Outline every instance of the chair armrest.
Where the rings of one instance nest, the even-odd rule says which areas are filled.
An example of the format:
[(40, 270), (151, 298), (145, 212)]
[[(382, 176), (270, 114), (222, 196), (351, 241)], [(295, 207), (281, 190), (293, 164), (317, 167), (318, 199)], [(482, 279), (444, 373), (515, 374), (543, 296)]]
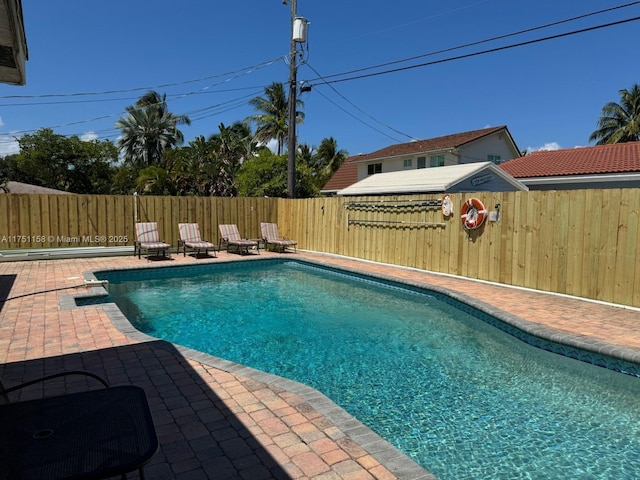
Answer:
[(0, 396), (4, 396), (6, 401), (6, 395), (11, 392), (37, 383), (65, 376), (72, 375), (82, 375), (90, 377), (96, 380), (101, 383), (105, 387), (109, 387), (109, 384), (103, 379), (99, 376), (90, 372), (82, 371), (69, 371), (50, 375), (39, 378), (17, 385), (7, 388), (2, 388), (0, 391)]

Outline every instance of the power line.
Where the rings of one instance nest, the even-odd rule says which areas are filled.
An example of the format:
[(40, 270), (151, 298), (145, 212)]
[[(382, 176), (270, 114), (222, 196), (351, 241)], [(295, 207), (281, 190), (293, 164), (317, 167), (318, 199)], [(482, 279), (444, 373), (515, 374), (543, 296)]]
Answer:
[[(389, 126), (379, 121), (360, 109), (332, 87), (333, 83), (348, 81), (438, 64), (546, 41), (622, 24), (638, 20), (640, 17), (636, 17), (527, 41), (424, 63), (344, 78), (330, 79), (400, 63), (493, 41), (541, 29), (640, 4), (639, 0), (629, 3), (609, 8), (536, 27), (467, 44), (400, 60), (326, 76), (322, 76), (312, 68), (318, 78), (311, 81), (318, 81), (311, 86), (323, 84), (329, 86), (341, 97), (355, 108), (376, 122), (408, 138), (412, 137)], [(224, 74), (212, 75), (198, 79), (160, 85), (153, 87), (145, 87), (97, 92), (86, 92), (66, 94), (0, 96), (0, 99), (71, 97), (112, 94), (162, 88), (199, 82), (228, 75), (241, 74), (193, 91), (175, 95), (171, 95), (172, 99), (180, 99), (187, 96), (208, 93), (218, 93), (209, 90), (214, 87), (233, 80), (241, 75), (247, 75), (256, 69), (268, 66), (285, 57), (281, 56), (272, 60)], [(89, 123), (114, 117), (123, 113), (121, 112), (101, 116), (86, 120), (82, 120), (51, 127), (40, 127), (54, 129)], [(223, 112), (214, 111), (203, 116), (204, 110), (216, 108), (224, 104), (218, 104), (199, 110), (198, 121)], [(76, 103), (113, 101), (113, 99), (100, 99), (96, 100), (73, 100), (68, 103)], [(362, 123), (367, 124), (340, 107), (325, 96), (318, 93), (329, 101)], [(17, 136), (21, 134), (33, 132), (38, 130), (12, 132), (10, 136)], [(234, 105), (222, 111), (227, 111), (238, 107)]]
[[(140, 97), (116, 97), (118, 98), (82, 100), (67, 100), (44, 102), (12, 103), (0, 104), (0, 107), (32, 106), (53, 105), (65, 104), (88, 103), (113, 102), (120, 101), (138, 100)], [(245, 90), (253, 90), (263, 88), (262, 86), (250, 86), (246, 87), (231, 89), (226, 89), (211, 91), (196, 91), (184, 93), (172, 94), (167, 95), (168, 99), (178, 98), (187, 95), (196, 95), (220, 93), (224, 93)]]
[[(49, 127), (40, 127), (39, 129), (23, 131), (12, 132), (12, 136), (17, 136), (22, 134), (35, 132), (43, 128), (55, 129), (68, 127), (107, 119), (122, 115), (124, 112), (121, 111), (117, 113), (108, 114), (92, 118)], [(244, 73), (225, 79), (224, 81), (204, 87), (200, 89), (175, 96), (174, 100), (178, 100), (193, 95), (203, 93), (213, 87), (236, 79), (240, 77), (254, 72), (256, 68), (246, 68), (248, 69), (237, 70)], [(262, 68), (274, 62), (266, 62), (258, 66)], [(249, 96), (245, 96), (240, 98), (245, 98)]]
[[(455, 50), (505, 37), (519, 34), (525, 32), (524, 31), (464, 45), (405, 59), (378, 65), (327, 76), (322, 79), (325, 84), (341, 82), (370, 77), (442, 63), (448, 62), (514, 48), (569, 36), (575, 35), (639, 20), (640, 16), (631, 18), (558, 34), (518, 43), (457, 56), (409, 66), (396, 68), (368, 74), (354, 76), (335, 80), (326, 80), (331, 78), (343, 76), (363, 71), (379, 68), (390, 65), (409, 61), (418, 58), (435, 55), (439, 53)], [(310, 83), (317, 79), (306, 81), (314, 86), (319, 83)], [(546, 26), (534, 28), (546, 28)], [(635, 1), (633, 4), (640, 3)], [(530, 29), (526, 31), (534, 30)]]
[(277, 58), (255, 65), (233, 71), (180, 82), (163, 84), (149, 87), (137, 87), (126, 89), (113, 90), (98, 92), (81, 92), (65, 94), (20, 95), (16, 95), (0, 96), (0, 99), (9, 99), (40, 98), (63, 97), (87, 96), (98, 95), (107, 95), (119, 93), (129, 93), (137, 91), (150, 90), (155, 90), (169, 87), (185, 85), (191, 83), (195, 83), (225, 76), (235, 76), (240, 72), (252, 71), (261, 68), (271, 65), (285, 57), (279, 56)]
[[(404, 136), (411, 140), (415, 140), (415, 138), (388, 125), (378, 120), (360, 108), (348, 99), (330, 84), (327, 84), (334, 92), (353, 107), (377, 123), (385, 127), (394, 132)], [(366, 126), (398, 143), (402, 143), (401, 141), (393, 137), (370, 125), (349, 112), (320, 92), (319, 90), (318, 92), (321, 96), (350, 116)], [(309, 63), (306, 64), (318, 77), (323, 78)]]
[(322, 92), (318, 91), (318, 94), (334, 105), (341, 110), (356, 120), (370, 128), (375, 131), (398, 143), (402, 143), (401, 141), (374, 127), (368, 124), (351, 113), (330, 99), (325, 95)]
[[(191, 118), (192, 123), (232, 110), (241, 106), (246, 105), (247, 98), (253, 97), (261, 92), (258, 90), (249, 94), (223, 102), (194, 110), (186, 112), (179, 115), (185, 115), (189, 116), (197, 114), (202, 115), (196, 118)], [(105, 116), (97, 117), (93, 119), (73, 122), (62, 125), (47, 127), (41, 127), (37, 129), (13, 132), (10, 134), (0, 134), (0, 145), (13, 143), (13, 140), (3, 140), (2, 136), (14, 138), (18, 136), (36, 132), (41, 129), (48, 128), (52, 130), (94, 121), (112, 117), (120, 114), (111, 114)], [(120, 133), (117, 129), (113, 128), (111, 129), (105, 129), (94, 131), (94, 133), (103, 133), (114, 132), (113, 134), (105, 135), (99, 135), (98, 138), (109, 138)], [(82, 134), (75, 133), (70, 135), (82, 136)], [(203, 116), (205, 112), (210, 112)]]
[(476, 6), (480, 4), (488, 2), (490, 0), (482, 0), (469, 4), (456, 8), (443, 12), (435, 14), (425, 18), (418, 19), (399, 25), (391, 26), (387, 28), (373, 32), (354, 37), (355, 39), (359, 39), (390, 31), (395, 30), (419, 23), (436, 18), (448, 15), (452, 13), (456, 13), (463, 10)]

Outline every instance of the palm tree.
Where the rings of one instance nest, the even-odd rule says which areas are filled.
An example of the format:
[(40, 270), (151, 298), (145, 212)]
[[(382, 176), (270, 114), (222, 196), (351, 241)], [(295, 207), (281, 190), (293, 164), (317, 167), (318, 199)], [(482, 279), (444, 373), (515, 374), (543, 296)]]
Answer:
[(302, 143), (297, 145), (296, 161), (301, 162), (305, 165), (311, 168), (315, 168), (315, 153), (314, 148), (305, 143)]
[(338, 149), (337, 141), (333, 137), (329, 137), (323, 139), (317, 150), (315, 157), (316, 161), (315, 168), (328, 177), (332, 176), (346, 159), (348, 157), (348, 153), (344, 150)]
[(184, 115), (175, 115), (169, 111), (166, 102), (166, 95), (160, 96), (156, 91), (150, 91), (139, 99), (134, 106), (126, 107), (127, 115), (116, 122), (116, 128), (122, 129), (122, 135), (118, 142), (119, 148), (123, 151), (125, 161), (140, 168), (160, 164), (165, 150), (182, 144), (184, 140), (183, 133), (177, 128), (179, 124), (190, 124), (189, 118)]
[(337, 141), (332, 137), (323, 139), (313, 158), (314, 182), (320, 190), (324, 185), (339, 168), (348, 156), (347, 152), (338, 148)]
[(200, 135), (190, 142), (186, 150), (190, 163), (191, 190), (197, 195), (209, 196), (213, 194), (214, 186), (218, 177), (219, 163), (216, 158), (213, 142), (210, 140), (206, 140), (204, 136)]
[(170, 194), (169, 187), (170, 189), (170, 182), (166, 170), (158, 166), (150, 166), (142, 170), (141, 170), (136, 182), (138, 189), (144, 193), (152, 195), (165, 195)]
[(213, 194), (217, 196), (236, 196), (238, 191), (235, 179), (237, 171), (242, 162), (248, 153), (246, 145), (246, 136), (250, 134), (250, 130), (240, 123), (236, 123), (228, 128), (222, 122), (219, 126), (219, 133), (212, 136), (209, 141), (212, 142), (216, 158), (219, 164), (219, 170)]
[(602, 109), (602, 115), (598, 121), (598, 129), (590, 135), (589, 141), (597, 140), (597, 145), (631, 142), (640, 140), (640, 85), (634, 84), (630, 91), (625, 89), (619, 91), (621, 99), (620, 105), (614, 102), (607, 103)]
[[(266, 145), (270, 140), (276, 140), (277, 144), (277, 154), (280, 155), (288, 135), (288, 102), (284, 84), (279, 82), (275, 82), (265, 88), (265, 97), (255, 97), (249, 102), (258, 113), (249, 117), (248, 121), (256, 123), (256, 131), (254, 137), (256, 141)], [(301, 100), (296, 99), (296, 123), (302, 123), (304, 119), (304, 113), (297, 110), (305, 105)]]

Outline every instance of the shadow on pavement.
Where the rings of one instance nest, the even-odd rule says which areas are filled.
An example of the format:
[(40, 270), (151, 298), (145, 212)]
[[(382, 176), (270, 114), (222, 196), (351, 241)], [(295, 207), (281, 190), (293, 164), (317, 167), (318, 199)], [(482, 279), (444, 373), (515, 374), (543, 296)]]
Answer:
[[(132, 384), (142, 387), (147, 394), (160, 444), (160, 450), (145, 468), (145, 476), (148, 480), (186, 477), (190, 479), (203, 478), (230, 479), (241, 478), (262, 479), (266, 478), (285, 479), (291, 478), (251, 431), (252, 419), (245, 414), (244, 422), (240, 417), (242, 410), (233, 399), (227, 398), (226, 390), (204, 368), (201, 373), (168, 342), (152, 341), (133, 345), (0, 365), (0, 377), (6, 387), (45, 375), (71, 370), (85, 370), (104, 377), (111, 385)], [(56, 395), (97, 387), (94, 381), (76, 378), (72, 379), (42, 383), (20, 390), (20, 397), (13, 393), (12, 401)], [(242, 384), (231, 374), (222, 375), (222, 381), (234, 382), (249, 391), (261, 390), (266, 386), (254, 380), (243, 380)], [(7, 280), (4, 275), (0, 280), (0, 292), (8, 291)]]

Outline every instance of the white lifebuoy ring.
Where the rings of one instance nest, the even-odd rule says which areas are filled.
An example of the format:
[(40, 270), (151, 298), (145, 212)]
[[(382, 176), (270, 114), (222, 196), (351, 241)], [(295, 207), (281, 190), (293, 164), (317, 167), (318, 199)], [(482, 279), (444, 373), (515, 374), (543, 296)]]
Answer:
[(461, 218), (464, 228), (468, 230), (479, 228), (486, 218), (487, 212), (482, 202), (476, 198), (471, 198), (463, 204), (461, 211)]
[(442, 200), (442, 215), (446, 217), (449, 217), (453, 212), (453, 204), (450, 195), (444, 195), (443, 199)]

